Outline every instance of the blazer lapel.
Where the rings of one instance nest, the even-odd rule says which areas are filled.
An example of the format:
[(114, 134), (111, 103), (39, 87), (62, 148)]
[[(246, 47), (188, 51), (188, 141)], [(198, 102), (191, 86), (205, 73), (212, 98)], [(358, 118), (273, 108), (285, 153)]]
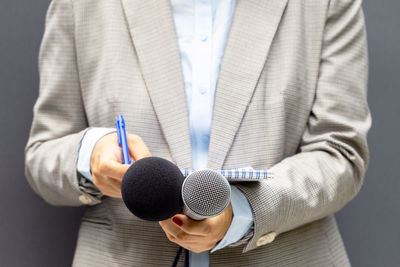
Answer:
[(265, 63), (269, 49), (288, 1), (286, 0), (248, 0), (242, 1), (238, 0), (230, 32), (221, 66), (217, 88), (213, 116), (208, 162), (208, 167), (218, 169), (222, 167), (227, 154), (232, 144), (233, 140), (240, 125), (246, 109), (252, 96), (261, 72)]
[(164, 135), (170, 148), (173, 159), (179, 167), (192, 168), (191, 147), (186, 99), (178, 45), (176, 38), (175, 28), (170, 3), (168, 0), (121, 0), (132, 39), (140, 64), (144, 80)]

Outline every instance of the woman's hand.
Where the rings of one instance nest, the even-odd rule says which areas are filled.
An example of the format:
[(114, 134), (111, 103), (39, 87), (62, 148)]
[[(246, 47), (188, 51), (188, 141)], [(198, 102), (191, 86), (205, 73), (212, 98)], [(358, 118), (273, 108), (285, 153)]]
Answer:
[(171, 218), (160, 222), (159, 223), (169, 240), (191, 251), (198, 253), (212, 249), (218, 241), (220, 241), (225, 235), (231, 224), (233, 214), (231, 205), (230, 203), (226, 210), (221, 214), (215, 217), (205, 219), (201, 221), (196, 221), (191, 219), (187, 216), (182, 214), (178, 214)]
[[(91, 170), (93, 182), (102, 193), (104, 195), (116, 198), (121, 198), (121, 185), (122, 179), (125, 173), (130, 166), (127, 164), (122, 164), (122, 152), (120, 147), (118, 144), (118, 140), (117, 133), (113, 132), (104, 136), (96, 143), (91, 156)], [(136, 161), (145, 157), (150, 157), (151, 153), (140, 136), (132, 134), (127, 134), (127, 140), (130, 157)]]

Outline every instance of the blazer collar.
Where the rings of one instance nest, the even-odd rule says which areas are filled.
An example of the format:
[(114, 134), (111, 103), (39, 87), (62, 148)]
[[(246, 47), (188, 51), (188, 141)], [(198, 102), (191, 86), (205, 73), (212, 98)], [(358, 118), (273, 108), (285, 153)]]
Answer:
[[(253, 93), (260, 74), (265, 63), (270, 46), (288, 0), (238, 0), (229, 36), (222, 61), (216, 93), (211, 132), (208, 164), (208, 168), (221, 168), (232, 143)], [(192, 168), (191, 149), (188, 114), (182, 70), (172, 11), (169, 0), (121, 0), (132, 39), (141, 67), (143, 77), (166, 140), (171, 150), (172, 157), (178, 166)]]
[(216, 92), (213, 117), (213, 123), (211, 132), (208, 162), (208, 167), (218, 169), (222, 167), (252, 96), (257, 84), (258, 79), (265, 64), (269, 50), (284, 11), (288, 0), (238, 0), (230, 32), (222, 62)]
[(184, 83), (177, 40), (172, 12), (169, 0), (121, 0), (132, 39), (138, 58), (144, 80), (155, 111), (163, 132), (165, 138), (170, 148), (172, 159), (180, 168), (192, 168), (192, 163), (188, 113), (186, 102)]

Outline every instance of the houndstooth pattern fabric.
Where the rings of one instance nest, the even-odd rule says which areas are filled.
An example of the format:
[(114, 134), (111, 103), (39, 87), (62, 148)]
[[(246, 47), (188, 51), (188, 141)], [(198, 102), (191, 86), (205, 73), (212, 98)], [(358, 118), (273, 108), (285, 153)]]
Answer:
[[(250, 166), (254, 169), (269, 169), (275, 177), (255, 183), (238, 183), (237, 187), (248, 197), (254, 216), (254, 227), (242, 242), (210, 254), (210, 266), (350, 266), (333, 214), (351, 200), (360, 191), (369, 160), (366, 138), (371, 122), (367, 101), (367, 51), (365, 25), (360, 0), (238, 0), (230, 33), (222, 63), (216, 93), (208, 162), (208, 168), (217, 169)], [(169, 266), (178, 247), (169, 241), (157, 223), (142, 221), (131, 214), (120, 199), (114, 199), (93, 194), (79, 183), (80, 177), (75, 169), (80, 143), (86, 131), (92, 127), (113, 127), (117, 113), (124, 114), (128, 132), (138, 134), (144, 139), (152, 154), (175, 162), (179, 168), (192, 168), (189, 128), (184, 86), (173, 20), (169, 0), (52, 0), (47, 13), (45, 31), (39, 52), (40, 93), (34, 108), (33, 122), (26, 148), (26, 176), (32, 188), (48, 202), (55, 205), (80, 206), (82, 195), (91, 201), (82, 220), (73, 266)], [(272, 231), (278, 235), (271, 243), (262, 245), (256, 240)]]

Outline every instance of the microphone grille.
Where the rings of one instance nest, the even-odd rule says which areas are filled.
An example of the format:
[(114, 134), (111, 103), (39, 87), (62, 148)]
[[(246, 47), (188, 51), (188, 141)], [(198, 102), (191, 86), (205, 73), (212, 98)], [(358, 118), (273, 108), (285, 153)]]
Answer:
[(230, 200), (231, 191), (229, 183), (225, 177), (215, 171), (208, 169), (195, 171), (186, 178), (182, 187), (182, 195), (183, 201), (189, 210), (197, 215), (204, 217), (213, 217), (223, 212), (229, 204)]

